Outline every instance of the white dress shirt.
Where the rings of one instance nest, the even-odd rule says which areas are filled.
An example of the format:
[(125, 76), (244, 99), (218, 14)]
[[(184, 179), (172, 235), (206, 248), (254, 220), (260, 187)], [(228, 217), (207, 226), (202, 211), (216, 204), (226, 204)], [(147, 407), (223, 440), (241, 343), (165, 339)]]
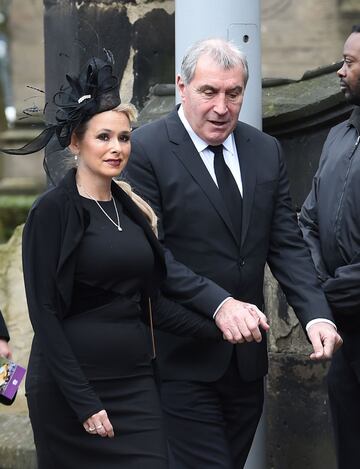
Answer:
[[(206, 147), (209, 145), (197, 135), (191, 127), (184, 114), (182, 106), (180, 106), (178, 113), (179, 117), (187, 131), (201, 158), (212, 178), (218, 186), (214, 168), (214, 153)], [(231, 133), (223, 143), (223, 153), (225, 162), (229, 168), (236, 182), (240, 192), (243, 196), (243, 190), (239, 160), (233, 133)]]

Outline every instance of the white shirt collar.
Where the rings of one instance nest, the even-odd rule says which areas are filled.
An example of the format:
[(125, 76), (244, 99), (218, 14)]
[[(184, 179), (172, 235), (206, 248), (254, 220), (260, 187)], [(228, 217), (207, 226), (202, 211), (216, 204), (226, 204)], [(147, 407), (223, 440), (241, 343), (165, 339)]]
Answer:
[[(190, 124), (185, 116), (184, 111), (182, 105), (179, 106), (178, 113), (179, 117), (199, 153), (203, 152), (208, 146), (208, 144), (198, 136), (192, 128)], [(231, 133), (223, 143), (224, 148), (232, 154), (236, 154), (236, 148), (233, 133)]]

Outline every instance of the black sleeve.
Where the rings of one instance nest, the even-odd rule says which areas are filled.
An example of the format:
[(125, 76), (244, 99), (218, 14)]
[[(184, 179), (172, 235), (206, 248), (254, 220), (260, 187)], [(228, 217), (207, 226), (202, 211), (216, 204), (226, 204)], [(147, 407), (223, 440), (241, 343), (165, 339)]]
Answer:
[(359, 315), (360, 295), (360, 256), (358, 256), (351, 264), (342, 266), (336, 269), (335, 272), (334, 277), (329, 277), (323, 284), (323, 288), (330, 304), (334, 312), (341, 316)]
[(308, 249), (305, 243), (298, 225), (296, 213), (293, 208), (289, 192), (289, 183), (285, 163), (282, 156), (279, 143), (275, 141), (278, 147), (279, 167), (278, 186), (271, 230), (271, 235), (268, 259), (269, 267), (283, 289), (289, 303), (293, 308), (304, 329), (309, 321), (319, 318), (333, 320), (332, 314), (318, 278)]
[[(216, 325), (214, 319), (209, 319), (191, 310), (185, 308), (179, 304), (166, 298), (159, 293), (151, 298), (151, 302), (153, 325), (157, 329), (180, 336), (187, 336), (195, 338), (206, 339), (221, 340), (222, 336), (221, 332)], [(146, 323), (149, 323), (149, 303), (143, 305)], [(145, 298), (144, 303), (150, 300)]]
[(318, 219), (317, 184), (317, 173), (313, 179), (311, 190), (306, 199), (302, 207), (299, 218), (299, 223), (303, 236), (310, 251), (313, 262), (319, 279), (322, 283), (331, 276), (328, 273), (323, 260), (319, 236)]
[(3, 339), (9, 342), (10, 338), (7, 327), (6, 326), (5, 321), (1, 312), (0, 310), (0, 339)]
[(57, 280), (57, 267), (61, 248), (62, 230), (66, 223), (63, 219), (65, 211), (59, 208), (60, 203), (43, 198), (30, 213), (23, 232), (23, 267), (26, 293), (30, 319), (48, 367), (69, 405), (73, 408), (80, 422), (84, 422), (88, 417), (104, 408), (101, 402), (91, 387), (80, 366), (63, 331), (60, 310), (60, 300), (56, 286)]

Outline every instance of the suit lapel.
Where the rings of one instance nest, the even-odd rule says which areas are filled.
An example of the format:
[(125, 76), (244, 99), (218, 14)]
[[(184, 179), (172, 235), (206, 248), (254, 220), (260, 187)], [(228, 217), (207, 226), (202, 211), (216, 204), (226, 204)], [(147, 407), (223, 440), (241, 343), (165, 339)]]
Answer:
[(240, 244), (232, 225), (230, 217), (222, 199), (219, 191), (211, 176), (206, 168), (191, 139), (179, 118), (176, 109), (168, 117), (166, 121), (169, 136), (169, 140), (173, 143), (173, 152), (186, 168), (189, 172), (195, 181), (201, 188), (233, 236), (237, 244)]
[(236, 146), (239, 159), (243, 189), (243, 213), (242, 226), (241, 247), (244, 244), (249, 226), (255, 191), (256, 181), (256, 156), (254, 148), (250, 138), (246, 136), (243, 126), (239, 123), (234, 133)]

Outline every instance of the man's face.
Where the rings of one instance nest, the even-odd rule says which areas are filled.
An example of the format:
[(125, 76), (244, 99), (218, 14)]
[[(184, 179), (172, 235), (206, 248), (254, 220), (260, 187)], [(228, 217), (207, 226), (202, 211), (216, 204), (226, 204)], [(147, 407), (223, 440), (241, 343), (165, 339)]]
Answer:
[(222, 143), (235, 128), (242, 105), (245, 85), (244, 84), (244, 70), (241, 64), (231, 69), (225, 70), (213, 61), (210, 57), (205, 55), (199, 58), (195, 71), (194, 77), (187, 86), (179, 75), (177, 79), (177, 84), (179, 89), (185, 116), (196, 134), (206, 142), (212, 145), (217, 145)]
[(353, 104), (360, 105), (360, 33), (352, 33), (345, 42), (343, 54), (344, 61), (342, 67), (337, 73), (340, 78), (340, 87), (348, 102)]

